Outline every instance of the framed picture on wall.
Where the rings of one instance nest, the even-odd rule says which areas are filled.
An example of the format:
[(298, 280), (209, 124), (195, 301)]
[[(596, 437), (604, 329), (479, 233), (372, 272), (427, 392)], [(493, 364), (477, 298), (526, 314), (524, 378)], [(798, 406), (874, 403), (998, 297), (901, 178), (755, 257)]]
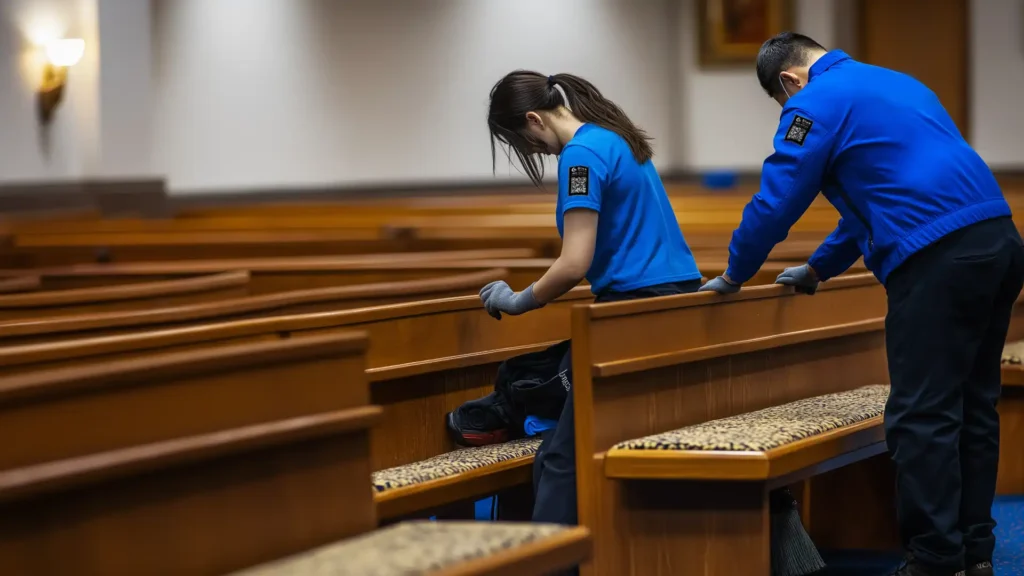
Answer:
[(698, 24), (700, 48), (700, 62), (703, 67), (730, 67), (754, 64), (759, 48), (764, 41), (778, 33), (790, 29), (792, 24), (792, 9), (791, 0), (698, 0)]

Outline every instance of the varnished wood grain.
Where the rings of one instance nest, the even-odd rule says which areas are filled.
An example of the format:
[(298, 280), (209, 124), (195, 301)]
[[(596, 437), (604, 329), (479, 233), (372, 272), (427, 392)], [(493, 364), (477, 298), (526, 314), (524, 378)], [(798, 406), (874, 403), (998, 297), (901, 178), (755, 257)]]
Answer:
[[(226, 320), (341, 310), (404, 302), (410, 299), (440, 298), (477, 292), (486, 283), (499, 279), (505, 274), (505, 270), (495, 269), (454, 276), (404, 282), (312, 289), (227, 299), (211, 302), (125, 311), (88, 314), (65, 314), (50, 318), (33, 316), (30, 311), (25, 319), (0, 322), (0, 338), (6, 338), (8, 342), (65, 337), (69, 334), (112, 333), (179, 325), (191, 322)], [(141, 285), (127, 285), (117, 288), (128, 288)]]
[[(698, 294), (631, 302), (578, 307), (573, 315), (574, 381), (580, 521), (595, 533), (595, 560), (582, 568), (585, 574), (670, 573), (668, 565), (689, 573), (711, 575), (736, 573), (708, 564), (692, 563), (692, 555), (717, 544), (711, 532), (702, 531), (715, 519), (714, 512), (675, 510), (657, 518), (667, 526), (661, 533), (650, 525), (652, 510), (634, 510), (624, 495), (654, 490), (647, 482), (621, 481), (604, 477), (602, 453), (617, 442), (815, 396), (888, 381), (881, 320), (885, 307), (884, 290), (870, 279), (851, 277), (812, 297), (793, 294), (781, 287), (755, 288), (733, 297)], [(783, 471), (782, 482), (796, 481), (789, 472), (819, 464), (796, 457)], [(754, 561), (748, 574), (767, 574), (767, 564)], [(678, 357), (677, 363), (643, 361), (647, 356)], [(765, 541), (751, 544), (756, 550), (768, 546), (766, 531), (757, 536)], [(676, 491), (684, 491), (688, 481), (669, 482)], [(768, 491), (772, 484), (761, 480), (753, 490)], [(692, 353), (679, 352), (719, 345), (723, 347)], [(751, 504), (751, 515), (761, 510), (760, 500)], [(735, 354), (723, 355), (730, 343), (736, 343)], [(807, 331), (819, 330), (820, 339), (808, 338)], [(597, 367), (614, 376), (599, 375)], [(875, 437), (872, 450), (879, 450)]]
[(1019, 495), (1024, 494), (1024, 456), (1022, 456), (1022, 447), (1024, 447), (1024, 386), (1004, 386), (998, 407), (1000, 418), (1000, 455), (999, 470), (997, 482), (997, 493), (1003, 495)]
[(243, 271), (234, 271), (175, 280), (159, 281), (95, 288), (87, 288), (71, 290), (50, 290), (0, 295), (0, 317), (5, 321), (51, 317), (58, 317), (95, 312), (137, 310), (155, 307), (218, 301), (233, 297), (246, 296), (250, 273)]
[(365, 374), (365, 335), (351, 333), (300, 337), (275, 342), (237, 344), (203, 350), (178, 352), (29, 373), (0, 380), (0, 434), (10, 438), (32, 438), (32, 442), (11, 442), (0, 445), (0, 471), (107, 450), (329, 410), (338, 410), (368, 404)]
[(4, 294), (22, 292), (28, 292), (38, 289), (42, 284), (41, 278), (36, 275), (31, 275), (16, 271), (14, 276), (0, 279), (0, 294)]

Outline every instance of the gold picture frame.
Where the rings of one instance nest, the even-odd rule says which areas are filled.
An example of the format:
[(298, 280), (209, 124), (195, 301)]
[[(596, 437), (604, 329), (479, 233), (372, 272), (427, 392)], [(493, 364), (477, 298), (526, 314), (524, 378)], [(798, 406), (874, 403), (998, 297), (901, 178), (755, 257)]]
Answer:
[(698, 0), (698, 24), (700, 48), (700, 63), (702, 67), (733, 67), (746, 65), (753, 66), (760, 48), (764, 41), (778, 33), (792, 29), (792, 0)]

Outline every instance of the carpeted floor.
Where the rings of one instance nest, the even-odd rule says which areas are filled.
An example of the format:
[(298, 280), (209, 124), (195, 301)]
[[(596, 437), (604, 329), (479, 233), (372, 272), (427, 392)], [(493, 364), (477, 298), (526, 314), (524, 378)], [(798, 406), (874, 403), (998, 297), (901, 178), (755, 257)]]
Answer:
[[(1024, 576), (1024, 496), (998, 497), (993, 511), (997, 524), (997, 546), (994, 562), (996, 576)], [(901, 555), (886, 555), (868, 552), (855, 552), (833, 553), (824, 550), (822, 553), (830, 567), (821, 576), (890, 576), (901, 560)], [(491, 519), (491, 498), (477, 503), (477, 517), (482, 520)]]
[[(994, 562), (996, 576), (1024, 576), (1024, 496), (998, 498), (993, 510), (993, 514), (997, 522), (997, 546)], [(840, 554), (823, 551), (823, 555), (830, 568), (821, 576), (890, 576), (901, 560), (901, 555), (883, 555), (867, 552), (847, 552)]]

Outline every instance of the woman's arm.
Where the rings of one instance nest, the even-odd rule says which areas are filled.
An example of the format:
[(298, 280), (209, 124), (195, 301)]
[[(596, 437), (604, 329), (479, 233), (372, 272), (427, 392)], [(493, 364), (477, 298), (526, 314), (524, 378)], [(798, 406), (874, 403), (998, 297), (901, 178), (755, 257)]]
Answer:
[(583, 208), (568, 209), (564, 214), (563, 227), (563, 241), (560, 255), (548, 270), (533, 286), (533, 295), (538, 304), (543, 305), (563, 295), (581, 282), (589, 269), (594, 255), (599, 213), (594, 210)]

